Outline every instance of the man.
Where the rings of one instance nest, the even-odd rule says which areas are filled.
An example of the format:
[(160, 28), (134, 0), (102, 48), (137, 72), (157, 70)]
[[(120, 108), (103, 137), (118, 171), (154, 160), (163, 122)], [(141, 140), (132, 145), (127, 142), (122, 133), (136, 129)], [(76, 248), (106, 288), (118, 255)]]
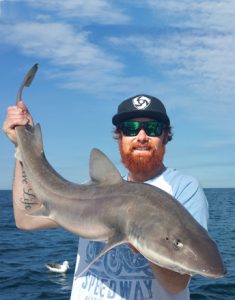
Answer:
[[(163, 161), (166, 145), (172, 138), (170, 121), (163, 103), (155, 97), (146, 95), (138, 95), (125, 100), (119, 105), (117, 113), (111, 120), (116, 127), (115, 136), (118, 142), (122, 161), (128, 170), (126, 180), (138, 182), (146, 182), (165, 190), (183, 204), (201, 225), (207, 228), (208, 208), (206, 199), (202, 189), (194, 178), (186, 176), (175, 170), (165, 167)], [(71, 297), (72, 300), (130, 299), (189, 300), (189, 291), (188, 287), (190, 276), (177, 273), (160, 267), (148, 261), (130, 245), (121, 245), (111, 250), (102, 257), (82, 276), (78, 276), (103, 247), (102, 243), (87, 240), (80, 238), (79, 240), (77, 261)], [(40, 204), (29, 204), (37, 202), (21, 163), (16, 158), (16, 163), (13, 190), (14, 213), (17, 227), (24, 229), (33, 229), (48, 228), (58, 226), (53, 221), (42, 218), (34, 218), (24, 213)], [(20, 102), (19, 107), (9, 107), (3, 130), (17, 147), (14, 129), (16, 125), (32, 124), (32, 119), (24, 104)]]

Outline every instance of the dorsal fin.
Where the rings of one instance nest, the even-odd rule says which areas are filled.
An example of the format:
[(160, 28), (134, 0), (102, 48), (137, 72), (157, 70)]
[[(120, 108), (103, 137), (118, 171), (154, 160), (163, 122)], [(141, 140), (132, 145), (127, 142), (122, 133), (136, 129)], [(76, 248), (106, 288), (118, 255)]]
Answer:
[(94, 148), (91, 152), (90, 157), (90, 176), (93, 181), (100, 183), (104, 185), (108, 185), (120, 183), (122, 180), (122, 178), (119, 172), (113, 164), (108, 158), (105, 154), (98, 149)]

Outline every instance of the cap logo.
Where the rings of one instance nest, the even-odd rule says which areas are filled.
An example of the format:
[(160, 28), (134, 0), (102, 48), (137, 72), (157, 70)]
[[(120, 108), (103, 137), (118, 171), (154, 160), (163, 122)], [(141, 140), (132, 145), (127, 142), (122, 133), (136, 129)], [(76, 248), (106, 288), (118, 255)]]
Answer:
[(151, 99), (145, 96), (137, 96), (139, 97), (134, 97), (136, 98), (132, 99), (132, 102), (135, 108), (139, 110), (143, 110), (147, 108), (151, 103)]

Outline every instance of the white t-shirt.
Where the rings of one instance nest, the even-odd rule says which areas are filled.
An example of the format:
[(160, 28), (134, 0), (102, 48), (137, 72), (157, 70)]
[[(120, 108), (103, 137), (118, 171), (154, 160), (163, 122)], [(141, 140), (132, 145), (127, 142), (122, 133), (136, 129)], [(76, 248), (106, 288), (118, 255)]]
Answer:
[[(189, 287), (174, 296), (163, 289), (153, 274), (148, 262), (141, 254), (135, 253), (126, 245), (118, 246), (108, 252), (92, 265), (88, 271), (80, 277), (78, 276), (85, 268), (98, 254), (104, 246), (104, 243), (86, 240), (86, 239), (79, 238), (78, 252), (71, 297), (71, 300), (121, 300), (125, 299), (132, 300), (190, 300)], [(208, 212), (208, 204), (206, 198), (202, 189), (196, 180), (192, 177), (184, 175), (173, 169), (167, 168), (161, 175), (146, 182), (164, 190), (176, 198), (192, 215), (203, 227), (207, 228)]]

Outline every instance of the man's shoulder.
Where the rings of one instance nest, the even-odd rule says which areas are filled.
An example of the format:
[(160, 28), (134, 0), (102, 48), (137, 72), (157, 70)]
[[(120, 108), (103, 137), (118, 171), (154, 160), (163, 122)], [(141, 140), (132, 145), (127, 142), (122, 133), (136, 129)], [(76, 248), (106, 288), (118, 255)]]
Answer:
[(186, 181), (197, 181), (197, 179), (191, 175), (183, 172), (183, 171), (176, 169), (168, 167), (162, 174), (165, 178), (170, 178), (168, 179), (179, 181), (177, 180), (182, 180), (182, 179)]
[(174, 196), (181, 191), (186, 188), (198, 189), (199, 183), (197, 179), (190, 175), (183, 173), (183, 172), (176, 169), (170, 168), (166, 168), (166, 169), (161, 175), (154, 178), (148, 181), (147, 183), (151, 184), (163, 189), (168, 192), (172, 195)]
[(204, 228), (207, 228), (208, 210), (208, 204), (203, 190), (200, 184), (196, 178), (190, 175), (184, 173), (178, 170), (167, 168), (161, 175), (153, 179), (152, 182), (147, 183), (154, 185), (167, 192), (179, 201), (194, 217)]

